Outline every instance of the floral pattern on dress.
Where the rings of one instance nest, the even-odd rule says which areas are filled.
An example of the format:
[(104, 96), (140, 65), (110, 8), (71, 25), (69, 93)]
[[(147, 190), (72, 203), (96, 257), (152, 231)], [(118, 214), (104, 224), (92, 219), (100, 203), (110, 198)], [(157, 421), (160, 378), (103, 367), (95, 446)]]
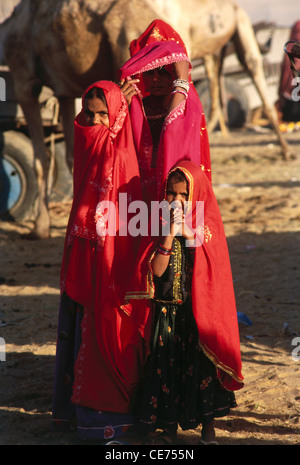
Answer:
[(175, 303), (173, 299), (172, 287), (168, 280), (174, 281), (174, 275), (179, 270), (174, 268), (174, 263), (181, 263), (182, 269), (180, 278), (182, 287), (189, 288), (188, 281), (192, 276), (189, 270), (193, 259), (191, 253), (177, 247), (176, 251), (183, 252), (180, 262), (172, 257), (166, 275), (160, 278), (160, 283), (156, 282), (156, 289), (158, 293), (154, 300), (153, 335), (151, 349), (151, 355), (148, 361), (146, 377), (138, 407), (138, 414), (141, 425), (148, 430), (153, 431), (158, 428), (167, 429), (175, 432), (179, 424), (183, 430), (195, 428), (201, 423), (210, 421), (214, 418), (227, 415), (231, 407), (235, 406), (235, 398), (233, 393), (223, 389), (218, 380), (215, 367), (202, 351), (199, 341), (198, 329), (194, 318), (189, 294), (182, 292), (182, 304)]

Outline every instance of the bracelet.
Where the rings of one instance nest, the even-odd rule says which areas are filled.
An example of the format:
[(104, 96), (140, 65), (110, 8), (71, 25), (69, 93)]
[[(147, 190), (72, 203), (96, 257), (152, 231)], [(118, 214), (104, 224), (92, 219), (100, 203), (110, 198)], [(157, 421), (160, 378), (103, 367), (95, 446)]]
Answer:
[(190, 85), (188, 81), (181, 79), (177, 79), (173, 81), (173, 87), (178, 87), (176, 86), (183, 88), (187, 93), (189, 90)]
[(176, 93), (180, 93), (184, 95), (187, 100), (188, 96), (188, 95), (186, 91), (182, 90), (175, 90), (171, 92), (171, 96), (172, 95)]
[(160, 245), (158, 246), (164, 250), (170, 252), (168, 251), (172, 251), (172, 247), (170, 248), (168, 248), (162, 245), (163, 244), (158, 244)]
[(157, 250), (157, 254), (158, 253), (165, 256), (170, 256), (171, 254), (171, 252), (167, 252), (162, 250), (163, 249), (158, 248)]
[(172, 251), (172, 247), (171, 249), (166, 248), (160, 244), (158, 247), (157, 252), (163, 255), (167, 256), (171, 255)]

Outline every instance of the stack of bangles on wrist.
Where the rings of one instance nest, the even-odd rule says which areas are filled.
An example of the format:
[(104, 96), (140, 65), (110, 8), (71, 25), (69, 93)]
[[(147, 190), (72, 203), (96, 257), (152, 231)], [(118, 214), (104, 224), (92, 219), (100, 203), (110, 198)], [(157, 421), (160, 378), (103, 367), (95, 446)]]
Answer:
[(171, 255), (172, 251), (172, 247), (171, 249), (165, 247), (160, 244), (159, 245), (157, 251), (159, 253), (162, 255), (168, 256)]
[[(188, 96), (189, 86), (189, 82), (185, 80), (180, 79), (176, 79), (178, 80), (173, 81), (173, 86), (174, 90), (172, 91), (172, 95), (175, 93), (181, 93), (181, 94), (185, 95), (186, 99)], [(175, 87), (179, 87), (182, 89), (175, 89)]]

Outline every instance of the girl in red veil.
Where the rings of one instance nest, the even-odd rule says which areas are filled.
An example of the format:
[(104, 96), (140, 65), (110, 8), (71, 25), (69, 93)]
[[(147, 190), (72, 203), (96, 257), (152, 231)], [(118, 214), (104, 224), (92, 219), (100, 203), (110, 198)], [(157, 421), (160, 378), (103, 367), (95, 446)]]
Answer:
[[(75, 121), (74, 168), (74, 197), (66, 235), (61, 273), (61, 300), (59, 316), (53, 409), (53, 421), (61, 427), (66, 427), (75, 422), (81, 439), (110, 439), (124, 434), (133, 422), (131, 409), (144, 360), (143, 342), (134, 323), (119, 307), (123, 301), (136, 251), (137, 243), (134, 237), (120, 234), (119, 212), (119, 194), (127, 194), (128, 202), (141, 199), (139, 170), (134, 147), (127, 102), (118, 86), (112, 82), (98, 81), (87, 88), (82, 99), (82, 109)], [(115, 231), (108, 231), (108, 221), (115, 218)], [(102, 210), (101, 205), (108, 205), (107, 210)]]
[[(222, 221), (217, 203), (211, 184), (201, 168), (191, 161), (181, 161), (169, 172), (165, 185), (164, 198), (167, 202), (180, 201), (185, 213), (182, 232), (177, 237), (171, 227), (169, 234), (145, 238), (140, 248), (136, 267), (123, 310), (136, 322), (150, 353), (146, 367), (146, 373), (137, 408), (137, 416), (144, 431), (153, 432), (158, 429), (163, 429), (163, 436), (154, 437), (154, 442), (161, 444), (175, 440), (178, 425), (184, 430), (197, 428), (202, 423), (202, 441), (209, 442), (215, 441), (213, 424), (214, 418), (224, 416), (236, 405), (234, 391), (242, 388), (243, 384), (238, 324), (231, 270), (227, 245)], [(198, 203), (203, 206), (203, 215), (197, 216)]]
[(131, 57), (121, 68), (119, 74), (122, 90), (130, 106), (130, 111), (134, 140), (140, 168), (142, 188), (144, 198), (148, 203), (155, 198), (159, 198), (163, 183), (170, 168), (177, 162), (183, 159), (192, 160), (201, 167), (211, 180), (211, 169), (209, 143), (204, 112), (190, 75), (191, 67), (184, 43), (178, 33), (170, 26), (162, 20), (154, 20), (142, 35), (131, 43), (130, 48)]

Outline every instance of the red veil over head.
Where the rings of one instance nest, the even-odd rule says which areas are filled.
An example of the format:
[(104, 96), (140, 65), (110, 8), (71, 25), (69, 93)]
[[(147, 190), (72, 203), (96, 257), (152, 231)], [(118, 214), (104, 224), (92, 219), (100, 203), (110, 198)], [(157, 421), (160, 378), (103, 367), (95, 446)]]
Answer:
[[(174, 168), (182, 171), (188, 181), (190, 209), (194, 226), (196, 225), (196, 202), (204, 202), (204, 224), (200, 226), (199, 236), (202, 243), (195, 248), (194, 268), (192, 278), (192, 298), (193, 312), (198, 328), (200, 343), (205, 353), (212, 361), (216, 367), (220, 381), (227, 390), (239, 390), (243, 385), (243, 377), (241, 371), (241, 359), (239, 333), (235, 300), (229, 255), (223, 224), (217, 202), (211, 184), (201, 168), (191, 161), (182, 161)], [(137, 259), (137, 263), (130, 290), (126, 295), (126, 303), (122, 309), (135, 320), (145, 340), (149, 338), (151, 321), (151, 306), (150, 299), (155, 296), (155, 289), (152, 272), (151, 262), (160, 239), (147, 237), (142, 244)]]
[[(74, 197), (67, 230), (61, 277), (61, 287), (77, 302), (87, 307), (94, 305), (95, 275), (93, 268), (96, 264), (92, 262), (95, 248), (98, 248), (99, 252), (104, 259), (106, 270), (101, 282), (109, 280), (109, 284), (115, 283), (120, 292), (124, 291), (123, 276), (118, 266), (114, 265), (114, 256), (118, 253), (118, 263), (122, 263), (127, 260), (134, 249), (135, 244), (130, 236), (122, 237), (118, 235), (107, 234), (105, 218), (109, 217), (106, 212), (98, 208), (106, 202), (112, 202), (116, 209), (116, 231), (118, 231), (119, 206), (118, 201), (120, 192), (128, 195), (128, 201), (141, 198), (139, 170), (132, 137), (131, 124), (126, 101), (118, 86), (112, 82), (104, 81), (98, 81), (87, 88), (82, 99), (83, 104), (85, 96), (91, 88), (95, 87), (103, 89), (107, 103), (109, 114), (109, 129), (102, 125), (87, 126), (85, 122), (83, 108), (75, 120), (74, 157)], [(78, 244), (74, 244), (74, 239), (83, 239), (80, 243), (85, 244), (84, 250), (80, 251)], [(93, 246), (87, 245), (89, 241), (93, 242)], [(105, 275), (109, 269), (109, 276)]]
[(140, 37), (132, 41), (130, 45), (130, 55), (133, 56), (143, 48), (154, 42), (174, 41), (181, 46), (185, 54), (188, 55), (186, 49), (185, 45), (182, 39), (178, 33), (168, 24), (162, 20), (155, 19), (140, 36)]
[(142, 100), (147, 94), (143, 84), (142, 73), (158, 67), (171, 65), (178, 61), (189, 61), (182, 39), (172, 28), (162, 21), (156, 19), (139, 38), (131, 43), (130, 49), (133, 56), (120, 68), (119, 79), (129, 79), (133, 77), (139, 77), (141, 82), (137, 85), (138, 95), (133, 98), (130, 111), (134, 138), (140, 169), (142, 186), (144, 194), (144, 198), (148, 201), (158, 198), (168, 171), (179, 161), (184, 159), (191, 160), (203, 168), (209, 179), (211, 179), (211, 169), (209, 143), (204, 112), (196, 90), (191, 81), (187, 100), (180, 104), (167, 115), (162, 131), (158, 150), (156, 168), (151, 167), (152, 157), (152, 139), (150, 129), (143, 109)]
[[(119, 304), (124, 297), (136, 252), (136, 239), (128, 235), (119, 235), (119, 193), (127, 194), (128, 202), (141, 199), (139, 170), (133, 142), (131, 126), (127, 103), (117, 84), (106, 81), (99, 81), (89, 86), (83, 96), (83, 103), (86, 93), (94, 87), (103, 88), (109, 113), (109, 129), (102, 125), (89, 126), (85, 124), (83, 108), (75, 120), (74, 171), (74, 197), (66, 235), (61, 275), (61, 290), (66, 293), (75, 301), (84, 306), (84, 316), (82, 326), (82, 342), (75, 368), (75, 378), (73, 402), (88, 407), (110, 411), (123, 412), (128, 410), (133, 391), (139, 379), (140, 355), (142, 358), (142, 349), (139, 336), (133, 324), (119, 309)], [(111, 212), (115, 221), (115, 232), (107, 229), (108, 212)], [(100, 208), (104, 201), (109, 206), (108, 211)]]

